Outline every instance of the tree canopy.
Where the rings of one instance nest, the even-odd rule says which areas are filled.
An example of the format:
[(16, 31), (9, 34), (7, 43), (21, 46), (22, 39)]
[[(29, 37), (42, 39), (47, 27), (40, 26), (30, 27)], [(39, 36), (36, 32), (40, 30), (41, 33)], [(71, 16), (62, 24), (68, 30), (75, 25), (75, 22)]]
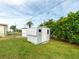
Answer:
[(13, 29), (11, 30), (15, 32), (16, 30), (16, 25), (12, 25), (11, 27), (10, 25), (10, 29)]
[(56, 21), (56, 22), (51, 19), (52, 20), (48, 19), (50, 20), (45, 22), (39, 25), (42, 26), (42, 24), (45, 24), (43, 26), (49, 27), (51, 30), (51, 36), (56, 38), (61, 39), (74, 43), (79, 43), (79, 11), (78, 11), (75, 13), (72, 12), (68, 13), (69, 14), (65, 17), (62, 17)]

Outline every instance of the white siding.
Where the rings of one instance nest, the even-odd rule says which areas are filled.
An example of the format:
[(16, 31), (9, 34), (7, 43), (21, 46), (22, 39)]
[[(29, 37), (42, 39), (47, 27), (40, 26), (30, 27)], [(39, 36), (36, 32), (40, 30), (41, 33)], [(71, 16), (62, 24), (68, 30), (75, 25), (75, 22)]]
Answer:
[(28, 36), (27, 35), (26, 29), (22, 29), (22, 36), (24, 37)]
[(42, 42), (48, 41), (47, 40), (47, 29), (43, 28), (42, 31)]
[(2, 36), (2, 37), (7, 35), (7, 26), (1, 26), (0, 24), (0, 36)]
[(4, 31), (5, 35), (7, 35), (8, 29), (8, 27), (6, 26), (4, 26)]
[(35, 43), (33, 44), (38, 44), (37, 37), (31, 36), (27, 36), (27, 40), (30, 42)]
[(27, 35), (37, 35), (37, 28), (28, 28), (27, 31)]
[(35, 44), (38, 44), (37, 37), (37, 28), (30, 28), (28, 29), (27, 30), (27, 40)]
[[(33, 43), (36, 44), (37, 44), (49, 41), (50, 39), (50, 29), (48, 28), (29, 28), (30, 29), (25, 29), (27, 30), (22, 29), (22, 35), (23, 37), (27, 37), (27, 39), (28, 41)], [(49, 30), (49, 34), (47, 34), (47, 30)], [(42, 31), (40, 32), (39, 33), (39, 29)]]
[[(37, 39), (38, 43), (41, 43), (42, 41), (42, 28), (38, 28), (37, 33), (38, 38)], [(41, 32), (38, 31), (41, 30)]]

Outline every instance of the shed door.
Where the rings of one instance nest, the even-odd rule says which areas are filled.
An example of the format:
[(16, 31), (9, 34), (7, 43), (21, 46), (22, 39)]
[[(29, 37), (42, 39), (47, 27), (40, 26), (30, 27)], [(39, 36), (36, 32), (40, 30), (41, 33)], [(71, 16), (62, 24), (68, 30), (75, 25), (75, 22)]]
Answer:
[(42, 41), (42, 29), (38, 29), (38, 34), (37, 32), (38, 36), (38, 42), (41, 43)]

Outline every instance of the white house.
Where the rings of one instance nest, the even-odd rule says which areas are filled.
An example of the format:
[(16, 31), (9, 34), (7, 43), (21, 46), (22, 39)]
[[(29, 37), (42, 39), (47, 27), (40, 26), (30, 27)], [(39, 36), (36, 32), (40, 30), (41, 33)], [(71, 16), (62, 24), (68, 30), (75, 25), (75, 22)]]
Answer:
[(27, 29), (28, 28), (22, 28), (22, 37), (27, 37), (27, 31), (26, 33)]
[(7, 35), (8, 28), (7, 24), (0, 24), (0, 37), (3, 37)]
[(28, 28), (23, 28), (22, 31), (22, 35), (23, 37), (27, 37), (27, 39), (28, 41), (33, 43), (36, 44), (45, 43), (49, 41), (50, 39), (50, 29), (48, 28), (41, 28), (37, 27), (39, 28), (30, 28), (26, 29)]

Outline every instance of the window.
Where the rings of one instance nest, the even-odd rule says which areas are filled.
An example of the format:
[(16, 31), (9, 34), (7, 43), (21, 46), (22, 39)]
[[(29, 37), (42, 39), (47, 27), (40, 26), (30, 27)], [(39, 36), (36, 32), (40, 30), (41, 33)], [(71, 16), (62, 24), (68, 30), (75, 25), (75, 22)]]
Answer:
[(49, 30), (47, 30), (47, 34), (49, 34)]
[(41, 29), (39, 29), (39, 32), (41, 32)]

